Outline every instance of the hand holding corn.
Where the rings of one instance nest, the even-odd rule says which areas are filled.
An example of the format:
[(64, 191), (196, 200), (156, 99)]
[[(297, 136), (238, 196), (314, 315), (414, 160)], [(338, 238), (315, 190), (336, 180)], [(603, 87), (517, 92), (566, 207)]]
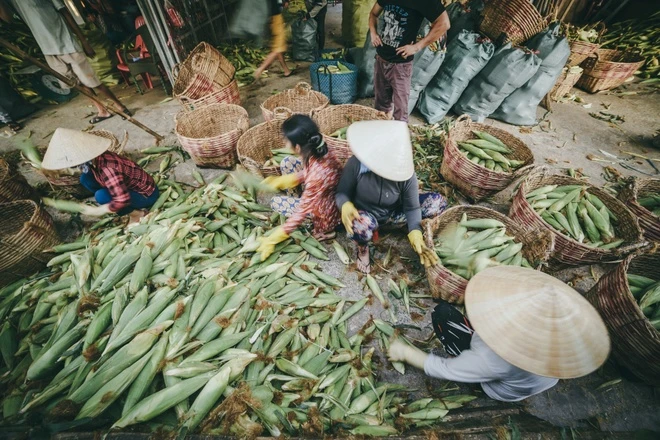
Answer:
[(397, 338), (395, 338), (390, 343), (388, 351), (388, 357), (391, 362), (405, 362), (419, 369), (424, 370), (424, 365), (429, 355), (415, 347), (411, 346)]
[(409, 240), (411, 245), (420, 258), (421, 263), (426, 267), (429, 267), (438, 263), (439, 259), (435, 252), (430, 249), (424, 244), (422, 232), (419, 230), (412, 230), (408, 235)]
[(100, 205), (96, 206), (86, 206), (81, 212), (81, 214), (88, 216), (96, 217), (100, 217), (107, 214), (111, 213), (109, 205)]

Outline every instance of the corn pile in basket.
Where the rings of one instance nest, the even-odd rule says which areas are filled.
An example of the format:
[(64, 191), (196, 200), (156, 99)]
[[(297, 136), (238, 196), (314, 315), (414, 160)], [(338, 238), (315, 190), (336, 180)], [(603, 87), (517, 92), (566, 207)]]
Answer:
[(263, 166), (265, 168), (279, 167), (282, 160), (287, 157), (295, 154), (288, 148), (282, 148), (280, 149), (275, 149), (271, 150), (273, 156), (264, 163)]
[(559, 232), (589, 246), (604, 249), (614, 249), (621, 245), (624, 240), (616, 238), (614, 226), (617, 222), (617, 218), (603, 203), (598, 197), (587, 192), (586, 187), (579, 185), (548, 185), (536, 189), (525, 195), (526, 199), (543, 220)]
[(176, 415), (176, 422), (167, 426), (182, 435), (193, 431), (251, 437), (265, 431), (274, 436), (345, 430), (354, 435), (392, 435), (406, 429), (440, 422), (447, 411), (471, 400), (473, 396), (453, 396), (441, 399), (422, 399), (408, 404), (406, 387), (378, 381), (372, 359), (375, 349), (364, 347), (377, 329), (386, 344), (395, 329), (383, 321), (368, 321), (359, 332), (349, 336), (347, 321), (365, 306), (367, 298), (351, 304), (333, 291), (343, 284), (321, 271), (308, 255), (327, 260), (325, 248), (309, 235), (296, 231), (263, 263), (256, 253), (257, 238), (280, 219), (255, 202), (254, 187), (238, 190), (225, 184), (226, 175), (186, 195), (177, 185), (166, 188), (148, 215), (138, 225), (111, 226), (112, 218), (104, 219), (75, 242), (57, 246), (46, 271), (0, 289), (1, 348), (0, 379), (3, 390), (3, 423), (19, 425), (38, 414), (55, 422), (77, 423), (101, 416), (115, 429), (153, 420), (162, 414)]
[(638, 199), (638, 203), (645, 208), (650, 211), (655, 215), (660, 217), (660, 194), (649, 194), (645, 196)]
[(435, 244), (435, 250), (443, 266), (454, 273), (468, 280), (482, 270), (492, 266), (505, 265), (532, 267), (528, 261), (522, 256), (522, 243), (515, 242), (514, 237), (507, 235), (506, 225), (498, 220), (492, 219), (468, 219), (467, 214), (464, 213), (460, 222), (451, 223), (437, 236)]
[(472, 131), (479, 139), (466, 140), (465, 142), (458, 142), (458, 147), (461, 152), (467, 156), (467, 158), (476, 164), (495, 172), (509, 173), (523, 165), (523, 161), (506, 158), (511, 152), (509, 147), (503, 143), (500, 139), (485, 132), (477, 131)]
[(640, 308), (644, 314), (651, 322), (655, 329), (660, 331), (660, 281), (655, 280), (644, 276), (636, 275), (628, 273), (627, 278), (630, 291), (638, 302)]
[(346, 140), (346, 136), (347, 130), (349, 126), (346, 126), (341, 128), (330, 134), (330, 138), (331, 137), (342, 140)]

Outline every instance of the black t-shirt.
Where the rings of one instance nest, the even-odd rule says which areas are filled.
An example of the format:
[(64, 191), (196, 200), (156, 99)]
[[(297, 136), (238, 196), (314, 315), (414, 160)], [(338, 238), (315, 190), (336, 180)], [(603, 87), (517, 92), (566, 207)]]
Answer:
[(283, 0), (267, 0), (270, 4), (270, 16), (274, 16), (282, 13), (283, 8), (282, 1)]
[(383, 8), (384, 28), (380, 35), (383, 45), (377, 48), (377, 54), (387, 62), (400, 63), (412, 61), (414, 57), (404, 58), (396, 54), (396, 49), (415, 42), (420, 27), (425, 17), (430, 22), (434, 22), (445, 10), (440, 0), (378, 0), (378, 4)]

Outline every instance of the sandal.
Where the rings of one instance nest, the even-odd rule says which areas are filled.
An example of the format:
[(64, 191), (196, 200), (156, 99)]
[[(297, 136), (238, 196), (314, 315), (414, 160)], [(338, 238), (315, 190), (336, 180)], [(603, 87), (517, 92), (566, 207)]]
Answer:
[(98, 115), (91, 119), (89, 121), (90, 124), (94, 125), (108, 119), (113, 117), (115, 115), (111, 114), (107, 116), (98, 116)]
[(8, 121), (7, 125), (12, 131), (16, 132), (20, 131), (23, 127), (21, 124), (13, 121), (9, 122)]
[[(357, 250), (357, 256), (356, 260), (357, 268), (361, 273), (370, 274), (370, 256), (369, 249), (368, 245), (358, 245)], [(366, 247), (366, 253), (365, 249)]]
[(320, 242), (325, 241), (336, 238), (336, 232), (332, 231), (333, 232), (325, 233), (313, 234), (313, 236), (316, 240)]

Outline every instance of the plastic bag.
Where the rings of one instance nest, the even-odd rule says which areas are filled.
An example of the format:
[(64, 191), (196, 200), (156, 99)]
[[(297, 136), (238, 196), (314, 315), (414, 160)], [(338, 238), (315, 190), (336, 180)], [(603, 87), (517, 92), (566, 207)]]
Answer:
[(559, 35), (559, 24), (553, 24), (550, 28), (538, 34), (527, 42), (526, 46), (530, 49), (538, 51), (538, 56), (542, 61), (538, 70), (528, 82), (505, 99), (500, 106), (490, 117), (501, 120), (514, 125), (536, 125), (536, 109), (543, 98), (552, 88), (561, 74), (564, 66), (570, 55), (570, 47), (567, 40)]
[(265, 28), (269, 18), (269, 11), (268, 2), (261, 0), (242, 0), (239, 4), (237, 10), (229, 27), (229, 34), (234, 38), (248, 39), (253, 38), (260, 39), (263, 37)]
[[(446, 53), (443, 40), (441, 47), (438, 42), (430, 45), (415, 54), (413, 61), (413, 71), (411, 81), (411, 88), (408, 103), (408, 114), (411, 114), (416, 105), (421, 93), (437, 73), (444, 60)], [(430, 24), (426, 21), (422, 27), (421, 36), (425, 36), (430, 30)]]
[[(359, 48), (351, 48), (348, 52), (347, 60), (357, 66), (358, 70), (358, 97), (363, 98), (374, 97), (374, 74), (376, 58), (376, 47), (372, 45), (370, 32), (367, 32), (366, 39), (363, 47)], [(383, 21), (382, 15), (378, 23), (378, 30), (382, 29)]]
[(298, 19), (291, 24), (292, 40), (292, 56), (294, 60), (315, 62), (318, 46), (316, 36), (318, 24), (315, 20), (309, 19), (311, 20)]
[(459, 35), (464, 30), (472, 32), (478, 31), (477, 30), (478, 23), (480, 18), (480, 14), (484, 7), (484, 3), (483, 0), (473, 0), (463, 4), (458, 1), (452, 3), (446, 8), (450, 21), (450, 28), (447, 34), (447, 41), (450, 42)]
[(504, 99), (527, 82), (537, 71), (542, 60), (530, 50), (514, 47), (509, 42), (497, 50), (489, 62), (470, 83), (465, 91), (454, 107), (454, 112), (458, 114), (468, 114), (474, 122), (482, 122), (500, 106)]
[(11, 117), (15, 121), (27, 116), (36, 111), (39, 108), (28, 102), (18, 93), (14, 89), (11, 85), (10, 81), (4, 77), (0, 75), (0, 111)]
[(375, 1), (371, 0), (351, 0), (342, 2), (342, 38), (346, 47), (354, 47), (358, 46), (364, 41), (369, 30), (369, 15)]
[(479, 34), (463, 30), (459, 35), (447, 45), (447, 52), (443, 63), (437, 73), (420, 96), (418, 108), (427, 121), (432, 124), (442, 120), (459, 98), (470, 82), (486, 65), (495, 52), (495, 48), (491, 41)]

